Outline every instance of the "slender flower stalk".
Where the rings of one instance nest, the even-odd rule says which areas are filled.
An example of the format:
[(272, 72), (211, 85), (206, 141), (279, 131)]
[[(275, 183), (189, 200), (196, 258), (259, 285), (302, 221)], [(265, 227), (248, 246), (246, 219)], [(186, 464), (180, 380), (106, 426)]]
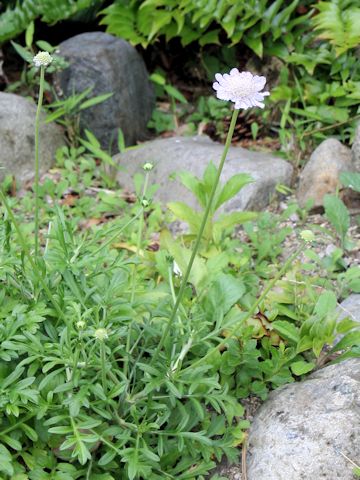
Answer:
[(237, 118), (239, 113), (239, 109), (234, 109), (224, 149), (210, 195), (202, 220), (192, 253), (185, 273), (183, 276), (179, 292), (176, 301), (166, 325), (159, 343), (155, 351), (152, 362), (155, 362), (160, 351), (176, 317), (178, 309), (182, 300), (190, 275), (193, 264), (201, 243), (204, 230), (210, 213), (217, 188), (223, 168), (231, 143), (232, 138), (236, 124)]
[(35, 260), (38, 256), (39, 234), (39, 166), (39, 134), (40, 120), (41, 110), (43, 99), (44, 83), (44, 79), (45, 67), (41, 66), (40, 69), (40, 82), (38, 102), (35, 121), (35, 177), (34, 181), (35, 203), (35, 242), (34, 246), (35, 250)]
[[(146, 195), (149, 181), (149, 172), (152, 170), (153, 166), (151, 163), (145, 163), (143, 166), (143, 170), (146, 172), (145, 177), (142, 194), (141, 201), (141, 207), (142, 205), (141, 214), (139, 220), (137, 236), (136, 255), (139, 256), (141, 245), (144, 223), (144, 209), (148, 207), (150, 204), (149, 200), (146, 199)], [(132, 271), (131, 282), (131, 297), (130, 301), (132, 305), (135, 297), (135, 289), (136, 269), (137, 271), (136, 265), (133, 265)]]
[(39, 141), (40, 119), (43, 100), (45, 77), (45, 68), (52, 62), (52, 58), (48, 52), (40, 52), (32, 59), (36, 67), (40, 68), (40, 73), (39, 92), (37, 108), (35, 120), (35, 177), (34, 182), (35, 204), (35, 216), (34, 220), (35, 226), (35, 239), (34, 243), (35, 259), (36, 260), (38, 256), (39, 244), (39, 172), (40, 168), (39, 151)]

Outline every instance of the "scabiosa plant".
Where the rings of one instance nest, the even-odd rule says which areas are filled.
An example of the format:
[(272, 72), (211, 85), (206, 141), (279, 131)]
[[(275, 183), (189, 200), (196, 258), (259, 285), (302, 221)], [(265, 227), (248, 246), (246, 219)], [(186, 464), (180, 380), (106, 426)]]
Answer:
[(35, 121), (35, 177), (34, 181), (35, 201), (35, 216), (34, 220), (35, 226), (35, 238), (34, 242), (35, 258), (36, 259), (38, 255), (39, 243), (39, 172), (39, 137), (40, 117), (43, 99), (45, 76), (45, 70), (47, 66), (49, 66), (53, 59), (49, 53), (45, 51), (41, 51), (33, 57), (33, 62), (36, 67), (40, 68), (40, 74), (39, 91), (38, 102)]
[(153, 363), (156, 359), (161, 349), (175, 319), (184, 294), (196, 255), (199, 249), (203, 234), (211, 209), (222, 171), (230, 147), (239, 111), (239, 109), (247, 109), (251, 107), (264, 107), (263, 101), (265, 96), (269, 95), (269, 92), (260, 92), (264, 87), (266, 82), (266, 78), (262, 76), (253, 75), (249, 72), (239, 72), (238, 68), (234, 68), (228, 73), (223, 74), (217, 73), (215, 77), (217, 81), (213, 84), (213, 88), (217, 91), (217, 97), (223, 100), (232, 101), (235, 105), (223, 152), (220, 161), (215, 179), (196, 239), (193, 249), (186, 271), (182, 277), (182, 281), (177, 298), (157, 348), (153, 357)]

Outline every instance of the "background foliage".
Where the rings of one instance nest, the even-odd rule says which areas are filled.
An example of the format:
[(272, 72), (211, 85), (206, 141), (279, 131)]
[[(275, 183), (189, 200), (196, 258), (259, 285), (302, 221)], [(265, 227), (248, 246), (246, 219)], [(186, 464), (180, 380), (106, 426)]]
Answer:
[[(180, 41), (183, 47), (192, 45), (192, 53), (200, 57), (202, 76), (211, 80), (216, 72), (237, 64), (242, 68), (247, 67), (243, 59), (249, 59), (249, 50), (259, 59), (277, 59), (270, 101), (276, 106), (270, 119), (264, 113), (265, 121), (277, 127), (282, 145), (303, 150), (309, 141), (319, 141), (329, 134), (335, 135), (346, 142), (351, 139), (353, 120), (359, 113), (360, 88), (359, 55), (360, 32), (357, 26), (360, 20), (360, 8), (356, 0), (341, 0), (314, 2), (310, 0), (250, 0), (246, 2), (190, 0), (117, 0), (110, 2), (98, 0), (20, 0), (10, 3), (0, 17), (0, 43), (15, 37), (27, 28), (30, 22), (36, 20), (50, 24), (68, 19), (94, 22), (106, 27), (106, 31), (144, 48), (157, 45), (159, 40), (170, 45), (175, 41)], [(264, 69), (259, 62), (256, 68)]]

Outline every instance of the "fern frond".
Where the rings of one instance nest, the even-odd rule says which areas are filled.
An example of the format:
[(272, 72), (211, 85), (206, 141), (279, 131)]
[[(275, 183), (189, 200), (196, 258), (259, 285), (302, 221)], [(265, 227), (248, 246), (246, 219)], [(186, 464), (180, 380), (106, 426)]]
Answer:
[(37, 17), (38, 13), (38, 4), (37, 0), (24, 0), (21, 5), (18, 4), (15, 8), (11, 9), (7, 9), (0, 17), (0, 43), (15, 37), (26, 29), (29, 23)]
[(42, 21), (49, 23), (55, 23), (62, 20), (69, 18), (78, 13), (80, 11), (92, 7), (96, 0), (42, 0), (41, 3), (42, 4), (41, 17)]
[(334, 45), (337, 56), (346, 51), (359, 45), (360, 41), (360, 8), (355, 5), (356, 2), (344, 0), (332, 0), (334, 1), (320, 2), (315, 6), (319, 12), (312, 20), (315, 28), (320, 31), (319, 37), (330, 41)]
[(12, 39), (24, 31), (27, 27), (29, 23), (39, 17), (46, 23), (54, 23), (72, 16), (83, 10), (93, 6), (94, 2), (99, 0), (23, 0), (18, 2), (14, 8), (8, 8), (0, 17), (0, 43)]

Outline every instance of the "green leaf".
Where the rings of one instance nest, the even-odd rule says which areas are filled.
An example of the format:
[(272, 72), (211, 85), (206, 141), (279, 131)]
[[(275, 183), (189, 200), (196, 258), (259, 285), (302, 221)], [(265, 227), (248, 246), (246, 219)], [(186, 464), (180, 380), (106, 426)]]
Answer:
[(255, 35), (257, 35), (254, 31), (254, 34), (249, 34), (244, 37), (244, 43), (252, 50), (258, 55), (258, 57), (262, 58), (263, 54), (263, 45), (261, 37)]
[(196, 176), (191, 173), (187, 171), (182, 171), (184, 172), (180, 172), (179, 176), (182, 184), (195, 195), (200, 205), (204, 208), (206, 207), (206, 196), (202, 184)]
[[(185, 272), (189, 262), (191, 255), (191, 250), (184, 247), (174, 240), (169, 233), (165, 231), (166, 232), (162, 232), (160, 239), (162, 244), (169, 252), (174, 258), (180, 269), (183, 273)], [(195, 256), (193, 267), (191, 271), (189, 281), (198, 289), (202, 281), (208, 277), (208, 272), (204, 261), (200, 256)]]
[(11, 41), (11, 43), (14, 48), (21, 58), (27, 62), (31, 64), (33, 63), (33, 55), (27, 50), (23, 47), (17, 43), (13, 41)]
[(295, 325), (289, 322), (280, 320), (276, 320), (271, 323), (271, 324), (276, 332), (283, 338), (291, 342), (296, 345), (299, 341), (300, 337), (299, 330)]
[(228, 180), (223, 187), (220, 194), (217, 199), (214, 210), (216, 210), (223, 204), (227, 201), (232, 198), (246, 185), (254, 181), (250, 175), (245, 173), (241, 173), (236, 175), (235, 175)]
[(188, 103), (186, 98), (182, 95), (180, 91), (174, 87), (170, 85), (166, 85), (165, 84), (164, 89), (168, 94), (171, 97), (177, 100), (181, 103), (185, 104)]
[(337, 299), (335, 293), (332, 291), (325, 291), (323, 292), (322, 292), (318, 299), (314, 308), (314, 314), (316, 314), (323, 318), (332, 313), (335, 311), (337, 304)]
[(168, 209), (173, 213), (176, 218), (184, 221), (188, 223), (192, 233), (197, 233), (201, 222), (201, 214), (186, 204), (182, 202), (171, 202), (167, 204)]
[(293, 363), (290, 365), (291, 370), (295, 375), (300, 376), (305, 374), (313, 370), (315, 366), (315, 363), (311, 362), (302, 361), (298, 361)]
[(351, 189), (357, 191), (355, 192), (360, 192), (360, 173), (354, 172), (342, 172), (340, 175), (340, 180), (344, 186)]
[(11, 454), (7, 449), (5, 446), (0, 444), (0, 472), (2, 472), (11, 477), (14, 473), (14, 469), (12, 465), (12, 458)]
[(352, 331), (348, 333), (332, 348), (331, 352), (342, 350), (349, 347), (355, 346), (359, 346), (360, 344), (360, 330), (355, 330), (357, 331)]
[(360, 467), (356, 466), (353, 470), (353, 472), (356, 476), (360, 477)]
[(62, 435), (66, 435), (73, 432), (73, 428), (70, 426), (58, 426), (56, 427), (52, 427), (48, 429), (48, 432)]
[(230, 212), (232, 213), (222, 215), (218, 221), (214, 222), (213, 227), (215, 231), (216, 229), (219, 233), (224, 232), (225, 229), (239, 225), (243, 224), (246, 222), (254, 220), (258, 217), (258, 213), (254, 212)]
[(13, 449), (13, 450), (20, 451), (22, 450), (22, 446), (20, 442), (17, 440), (8, 435), (4, 434), (0, 434), (0, 440), (5, 443)]
[(206, 33), (200, 37), (199, 42), (200, 46), (204, 46), (208, 44), (220, 44), (219, 37), (220, 29), (216, 29)]
[(45, 41), (41, 40), (40, 40), (36, 42), (36, 44), (40, 49), (44, 51), (48, 51), (50, 53), (54, 52), (55, 49), (56, 51), (56, 47), (54, 47), (49, 43)]
[(347, 208), (340, 198), (334, 195), (326, 194), (323, 201), (326, 216), (335, 229), (339, 236), (343, 245), (346, 234), (350, 226), (350, 217), (349, 212)]
[(34, 33), (35, 28), (34, 25), (34, 21), (33, 21), (31, 22), (30, 22), (25, 32), (25, 43), (27, 48), (29, 48), (32, 46)]
[(110, 98), (113, 94), (114, 93), (105, 93), (107, 94), (102, 94), (89, 99), (85, 101), (79, 106), (79, 110), (83, 110), (103, 102)]
[(159, 85), (163, 86), (166, 84), (166, 80), (164, 76), (161, 74), (157, 72), (150, 75), (150, 80)]
[(223, 312), (225, 313), (244, 295), (246, 290), (245, 286), (243, 282), (240, 278), (237, 278), (230, 274), (221, 273), (216, 279), (209, 290), (207, 297), (207, 301), (211, 303), (214, 309), (222, 308)]

